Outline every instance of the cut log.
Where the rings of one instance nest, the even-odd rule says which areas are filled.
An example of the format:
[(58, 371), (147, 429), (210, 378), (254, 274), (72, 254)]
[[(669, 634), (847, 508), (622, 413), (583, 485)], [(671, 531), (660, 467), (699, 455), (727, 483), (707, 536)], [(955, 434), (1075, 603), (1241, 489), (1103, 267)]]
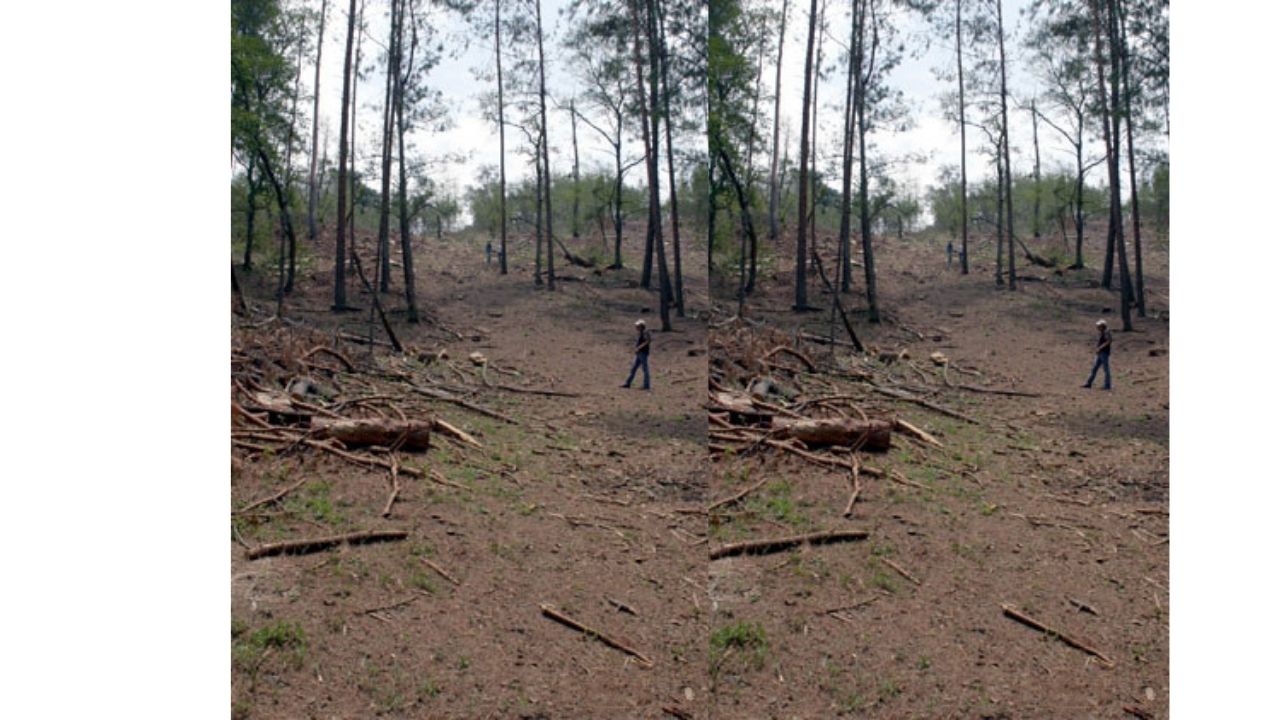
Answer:
[(884, 451), (889, 449), (891, 442), (892, 422), (885, 420), (871, 420), (865, 421), (851, 418), (794, 419), (775, 416), (772, 420), (772, 430), (778, 436), (798, 439), (809, 446), (851, 446), (866, 438), (862, 449), (874, 451)]
[(746, 554), (765, 554), (789, 549), (806, 543), (819, 544), (866, 539), (870, 534), (866, 531), (843, 531), (834, 530), (830, 531), (778, 538), (733, 543), (712, 549), (709, 554), (711, 561), (725, 557)]
[(434, 425), (434, 421), (403, 421), (377, 418), (369, 419), (344, 419), (312, 418), (312, 427), (318, 436), (335, 438), (348, 447), (375, 446), (395, 447), (407, 451), (424, 450), (429, 447), (429, 436)]

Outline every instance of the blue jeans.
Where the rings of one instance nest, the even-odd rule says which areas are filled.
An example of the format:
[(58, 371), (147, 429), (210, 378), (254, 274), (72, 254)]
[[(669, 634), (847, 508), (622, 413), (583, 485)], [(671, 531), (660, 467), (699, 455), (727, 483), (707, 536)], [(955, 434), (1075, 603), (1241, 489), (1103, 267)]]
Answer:
[(637, 370), (642, 368), (644, 373), (644, 380), (643, 389), (650, 390), (650, 374), (648, 364), (648, 352), (637, 353), (629, 375), (623, 387), (630, 387)]
[(1109, 352), (1105, 352), (1096, 354), (1096, 360), (1090, 375), (1084, 387), (1091, 387), (1099, 368), (1102, 368), (1105, 372), (1105, 378), (1104, 389), (1111, 390), (1111, 373), (1109, 367)]

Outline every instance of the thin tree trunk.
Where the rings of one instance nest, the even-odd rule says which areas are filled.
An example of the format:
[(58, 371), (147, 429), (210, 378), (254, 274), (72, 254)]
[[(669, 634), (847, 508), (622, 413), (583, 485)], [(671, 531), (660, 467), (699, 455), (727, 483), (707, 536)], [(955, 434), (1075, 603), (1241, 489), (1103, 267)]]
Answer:
[(338, 205), (337, 235), (334, 261), (335, 267), (335, 284), (333, 310), (344, 310), (346, 306), (346, 282), (345, 263), (347, 251), (346, 242), (347, 162), (347, 144), (349, 115), (348, 108), (351, 98), (351, 68), (356, 18), (356, 0), (350, 0), (348, 15), (348, 29), (344, 65), (344, 75), (342, 101), (340, 109), (341, 116), (339, 150)]
[(1038, 115), (1035, 108), (1035, 100), (1033, 99), (1031, 108), (1033, 135), (1034, 159), (1034, 203), (1033, 226), (1033, 237), (1038, 240), (1042, 237), (1041, 218), (1041, 176), (1040, 147), (1038, 141)]
[(786, 26), (788, 0), (783, 0), (782, 15), (779, 32), (778, 53), (775, 81), (775, 106), (773, 120), (773, 134), (771, 166), (770, 170), (769, 221), (769, 239), (775, 242), (779, 236), (779, 195), (780, 191), (778, 175), (782, 65)]
[(810, 168), (811, 198), (811, 208), (809, 254), (809, 269), (816, 272), (818, 247), (817, 238), (819, 188), (817, 167), (819, 126), (819, 112), (820, 104), (818, 96), (822, 70), (822, 53), (825, 35), (825, 13), (827, 2), (823, 0), (819, 14), (813, 83), (811, 107), (812, 117)]
[(380, 292), (389, 292), (391, 273), (390, 256), (390, 205), (391, 201), (392, 145), (395, 129), (395, 79), (399, 76), (397, 39), (402, 13), (402, 0), (391, 0), (391, 24), (389, 35), (383, 122), (381, 176), (381, 189), (377, 253), (375, 265), (377, 275), (377, 285)]
[[(290, 120), (286, 143), (286, 154), (284, 172), (284, 186), (291, 194), (294, 187), (292, 157), (297, 116), (297, 108), (300, 91), (300, 80), (301, 76), (303, 43), (299, 40), (295, 72), (295, 81), (291, 106)], [(287, 276), (281, 277), (280, 291), (282, 295), (292, 291), (296, 267), (296, 238), (291, 234), (289, 238)], [(278, 311), (282, 309), (282, 296), (278, 301)], [(281, 261), (283, 264), (284, 247), (281, 246)]]
[(576, 131), (577, 119), (575, 108), (575, 101), (571, 99), (570, 107), (572, 143), (573, 149), (573, 195), (572, 218), (572, 235), (575, 240), (580, 239), (580, 187), (579, 154)]
[[(1115, 247), (1121, 254), (1121, 305), (1123, 329), (1127, 331), (1132, 329), (1128, 300), (1127, 275), (1120, 218), (1121, 213), (1119, 196), (1120, 182), (1118, 144), (1118, 124), (1116, 128), (1117, 132), (1113, 133), (1112, 115), (1114, 108), (1107, 96), (1107, 87), (1104, 68), (1101, 12), (1097, 4), (1102, 0), (1090, 0), (1095, 39), (1094, 48), (1095, 62), (1098, 79), (1099, 104), (1101, 116), (1103, 120), (1104, 140), (1107, 150), (1107, 159), (1109, 179), (1110, 211), (1110, 225), (1114, 233)], [(1108, 262), (1115, 249), (1108, 247)]]
[(356, 221), (358, 200), (357, 143), (356, 139), (358, 110), (357, 92), (359, 77), (361, 71), (362, 45), (365, 27), (363, 17), (366, 5), (366, 0), (361, 0), (358, 22), (358, 32), (356, 40), (355, 61), (352, 76), (351, 99), (351, 126), (350, 145), (351, 171), (349, 175), (351, 186), (351, 211), (349, 217), (350, 252), (354, 254), (356, 245)]
[(252, 253), (255, 231), (256, 208), (258, 185), (259, 181), (255, 176), (256, 155), (250, 155), (247, 163), (246, 180), (247, 189), (246, 226), (246, 238), (244, 258), (242, 266), (247, 271), (251, 270)]
[(962, 59), (962, 43), (961, 0), (956, 0), (956, 49), (959, 95), (960, 157), (960, 174), (961, 238), (961, 272), (965, 275), (969, 274), (968, 231), (969, 214), (967, 208), (967, 160), (963, 64)]
[(1120, 269), (1122, 317), (1125, 331), (1132, 330), (1131, 310), (1134, 300), (1132, 279), (1128, 263), (1123, 231), (1123, 207), (1120, 197), (1122, 182), (1120, 173), (1121, 125), (1121, 65), (1119, 43), (1117, 0), (1108, 0), (1108, 41), (1111, 72), (1110, 76), (1112, 137), (1115, 149), (1115, 173), (1113, 189), (1113, 218), (1116, 228), (1116, 244)]
[[(757, 61), (757, 71), (752, 103), (752, 111), (751, 116), (752, 130), (748, 136), (748, 140), (745, 187), (749, 198), (754, 187), (756, 176), (754, 162), (754, 156), (757, 134), (755, 129), (758, 124), (759, 112), (759, 102), (763, 75), (766, 44), (762, 36)], [(757, 271), (757, 239), (753, 231), (750, 235), (750, 269), (743, 287), (746, 294), (754, 291), (754, 284)]]
[[(410, 4), (408, 8), (411, 22), (411, 48), (407, 63), (401, 72), (401, 60), (397, 58), (397, 69), (395, 94), (397, 135), (398, 139), (399, 173), (398, 201), (406, 302), (407, 306), (406, 320), (410, 323), (418, 323), (419, 317), (416, 302), (416, 281), (413, 263), (412, 240), (407, 193), (407, 179), (405, 141), (406, 128), (404, 119), (405, 105), (405, 87), (412, 76), (417, 43), (416, 20), (413, 16), (412, 0), (407, 0)], [(405, 0), (401, 0), (398, 37), (396, 42), (398, 57), (403, 52)]]
[[(857, 99), (860, 169), (859, 201), (860, 205), (860, 232), (862, 236), (864, 271), (868, 304), (868, 322), (880, 323), (876, 291), (876, 284), (871, 229), (870, 210), (868, 200), (868, 175), (865, 137), (867, 130), (865, 113), (866, 105), (866, 88), (874, 69), (874, 59), (878, 42), (877, 20), (875, 16), (874, 0), (859, 0), (861, 6), (858, 51), (858, 86), (855, 90)], [(871, 55), (864, 74), (863, 69), (865, 49), (866, 14), (869, 8), (872, 13), (871, 24), (873, 37)]]
[[(292, 223), (288, 192), (271, 168), (269, 158), (263, 150), (259, 148), (257, 152), (259, 164), (274, 192), (280, 217), (286, 234), (282, 238), (282, 244), (286, 237), (292, 242), (294, 238), (294, 231)], [(283, 292), (283, 286), (280, 286), (278, 292)]]
[(546, 211), (545, 216), (547, 251), (547, 290), (555, 290), (553, 224), (551, 194), (551, 186), (552, 178), (549, 165), (549, 146), (547, 126), (545, 70), (545, 62), (543, 52), (543, 34), (541, 18), (541, 0), (535, 0), (539, 77), (539, 98), (542, 140), (541, 147), (543, 167), (543, 188)]
[(660, 62), (662, 101), (662, 117), (665, 127), (666, 150), (668, 171), (673, 247), (674, 280), (673, 287), (675, 308), (678, 317), (685, 317), (680, 235), (679, 209), (673, 144), (672, 139), (668, 59), (665, 30), (665, 21), (660, 0), (653, 0), (655, 15), (658, 56)]
[(325, 20), (327, 9), (327, 0), (322, 0), (317, 45), (314, 86), (312, 139), (311, 148), (310, 166), (308, 180), (308, 239), (314, 241), (318, 233), (317, 229), (316, 214), (318, 199), (318, 188), (316, 178), (317, 169), (319, 118), (320, 76)]
[(501, 27), (500, 12), (502, 0), (494, 0), (495, 56), (496, 69), (497, 73), (499, 150), (500, 159), (499, 166), (499, 180), (500, 240), (500, 273), (505, 276), (508, 272), (507, 255), (507, 218), (505, 170), (505, 133), (501, 38)]
[(1136, 305), (1139, 317), (1146, 317), (1145, 306), (1145, 293), (1142, 262), (1139, 190), (1136, 178), (1136, 168), (1133, 135), (1132, 110), (1132, 94), (1130, 84), (1130, 66), (1123, 0), (1116, 0), (1118, 20), (1118, 42), (1123, 66), (1124, 116), (1127, 139), (1134, 245), (1135, 266), (1134, 289)]
[(542, 137), (540, 129), (534, 143), (535, 188), (535, 286), (543, 286), (542, 254), (543, 242), (543, 212), (544, 206), (542, 201), (543, 181), (541, 158), (541, 149)]
[(636, 71), (636, 85), (639, 102), (642, 137), (645, 154), (646, 171), (649, 172), (649, 208), (641, 283), (641, 287), (647, 290), (651, 289), (654, 249), (655, 225), (655, 217), (660, 218), (660, 209), (658, 205), (657, 180), (656, 173), (651, 166), (656, 166), (656, 136), (651, 137), (642, 58), (639, 15), (635, 4), (639, 0), (627, 0), (628, 8), (632, 19), (633, 49), (633, 60)]
[(1083, 112), (1077, 111), (1077, 141), (1075, 146), (1076, 152), (1077, 176), (1075, 194), (1075, 206), (1076, 258), (1073, 267), (1077, 269), (1084, 269), (1083, 248), (1083, 234), (1084, 230), (1083, 201), (1085, 171), (1083, 161), (1083, 126), (1084, 121)]
[(615, 156), (615, 177), (613, 217), (615, 236), (614, 246), (615, 252), (614, 268), (620, 269), (624, 266), (621, 251), (623, 224), (622, 210), (623, 188), (622, 143), (622, 135), (623, 119), (621, 111), (617, 110), (615, 114), (617, 132), (614, 144)]
[(995, 275), (996, 286), (1004, 286), (1004, 250), (1005, 244), (1004, 221), (1004, 179), (1002, 157), (1003, 136), (1004, 130), (1002, 129), (996, 139), (995, 160), (997, 175), (996, 193), (997, 207), (996, 219), (997, 251), (997, 263)]
[[(653, 152), (651, 160), (651, 219), (657, 256), (660, 291), (660, 313), (663, 331), (671, 331), (670, 308), (673, 298), (673, 289), (668, 269), (661, 227), (660, 186), (660, 166), (659, 105), (660, 101), (659, 88), (659, 53), (656, 0), (646, 0), (649, 68), (649, 100), (647, 114), (650, 125), (650, 133), (653, 143)], [(674, 199), (674, 186), (671, 190)]]
[(843, 130), (842, 182), (839, 239), (839, 291), (846, 293), (850, 291), (852, 283), (851, 241), (852, 223), (852, 180), (854, 100), (855, 76), (855, 64), (854, 49), (858, 41), (858, 6), (855, 1), (852, 9), (848, 65), (846, 83), (846, 97)]
[(1006, 63), (1004, 44), (1002, 0), (997, 0), (998, 38), (1000, 65), (1000, 91), (1002, 123), (1004, 127), (1003, 136), (1003, 151), (1005, 194), (1005, 208), (1008, 236), (1008, 262), (1009, 290), (1015, 290), (1017, 286), (1014, 237), (1012, 183), (1009, 122), (1007, 104)]
[(809, 182), (810, 118), (811, 84), (814, 60), (814, 44), (818, 13), (817, 0), (811, 0), (808, 35), (804, 73), (804, 85), (801, 109), (802, 121), (799, 188), (799, 195), (797, 225), (797, 240), (795, 260), (795, 294), (793, 310), (802, 311), (808, 307), (806, 268), (808, 260), (806, 243), (809, 200)]

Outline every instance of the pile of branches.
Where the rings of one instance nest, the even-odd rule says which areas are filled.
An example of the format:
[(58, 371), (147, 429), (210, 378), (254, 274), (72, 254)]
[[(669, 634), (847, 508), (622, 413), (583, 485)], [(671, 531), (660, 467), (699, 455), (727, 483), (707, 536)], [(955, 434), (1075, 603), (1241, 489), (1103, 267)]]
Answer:
[(790, 453), (818, 465), (856, 470), (858, 451), (883, 452), (891, 447), (893, 433), (903, 434), (932, 446), (942, 446), (936, 438), (876, 405), (867, 392), (855, 392), (836, 387), (831, 379), (847, 379), (866, 386), (867, 391), (886, 390), (892, 397), (915, 398), (895, 385), (900, 383), (887, 368), (879, 366), (878, 359), (859, 355), (837, 359), (833, 354), (815, 359), (802, 348), (803, 335), (790, 336), (769, 327), (740, 324), (713, 333), (710, 342), (709, 398), (710, 446), (713, 453), (732, 451), (738, 454), (775, 450)]
[(399, 453), (426, 451), (434, 432), (462, 446), (481, 447), (475, 438), (429, 411), (403, 384), (389, 381), (382, 369), (361, 367), (322, 332), (280, 325), (269, 329), (233, 332), (231, 385), (232, 445), (247, 460), (264, 453), (280, 456), (310, 451), (323, 452), (363, 467), (384, 469), (394, 474), (424, 476), (423, 470), (399, 465)]

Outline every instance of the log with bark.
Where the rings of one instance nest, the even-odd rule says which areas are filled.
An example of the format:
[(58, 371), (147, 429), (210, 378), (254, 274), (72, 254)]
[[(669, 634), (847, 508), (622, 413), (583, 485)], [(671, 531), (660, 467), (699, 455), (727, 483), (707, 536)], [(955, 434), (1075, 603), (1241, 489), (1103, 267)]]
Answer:
[(311, 425), (317, 436), (337, 439), (348, 447), (378, 446), (393, 447), (407, 451), (426, 450), (429, 446), (429, 437), (435, 423), (430, 420), (424, 421), (412, 420), (406, 421), (376, 418), (348, 419), (313, 418)]
[(885, 451), (890, 448), (893, 423), (887, 420), (871, 419), (866, 421), (852, 418), (815, 418), (795, 419), (775, 416), (772, 420), (772, 434), (785, 438), (795, 438), (810, 446), (852, 446), (862, 441), (864, 450)]

